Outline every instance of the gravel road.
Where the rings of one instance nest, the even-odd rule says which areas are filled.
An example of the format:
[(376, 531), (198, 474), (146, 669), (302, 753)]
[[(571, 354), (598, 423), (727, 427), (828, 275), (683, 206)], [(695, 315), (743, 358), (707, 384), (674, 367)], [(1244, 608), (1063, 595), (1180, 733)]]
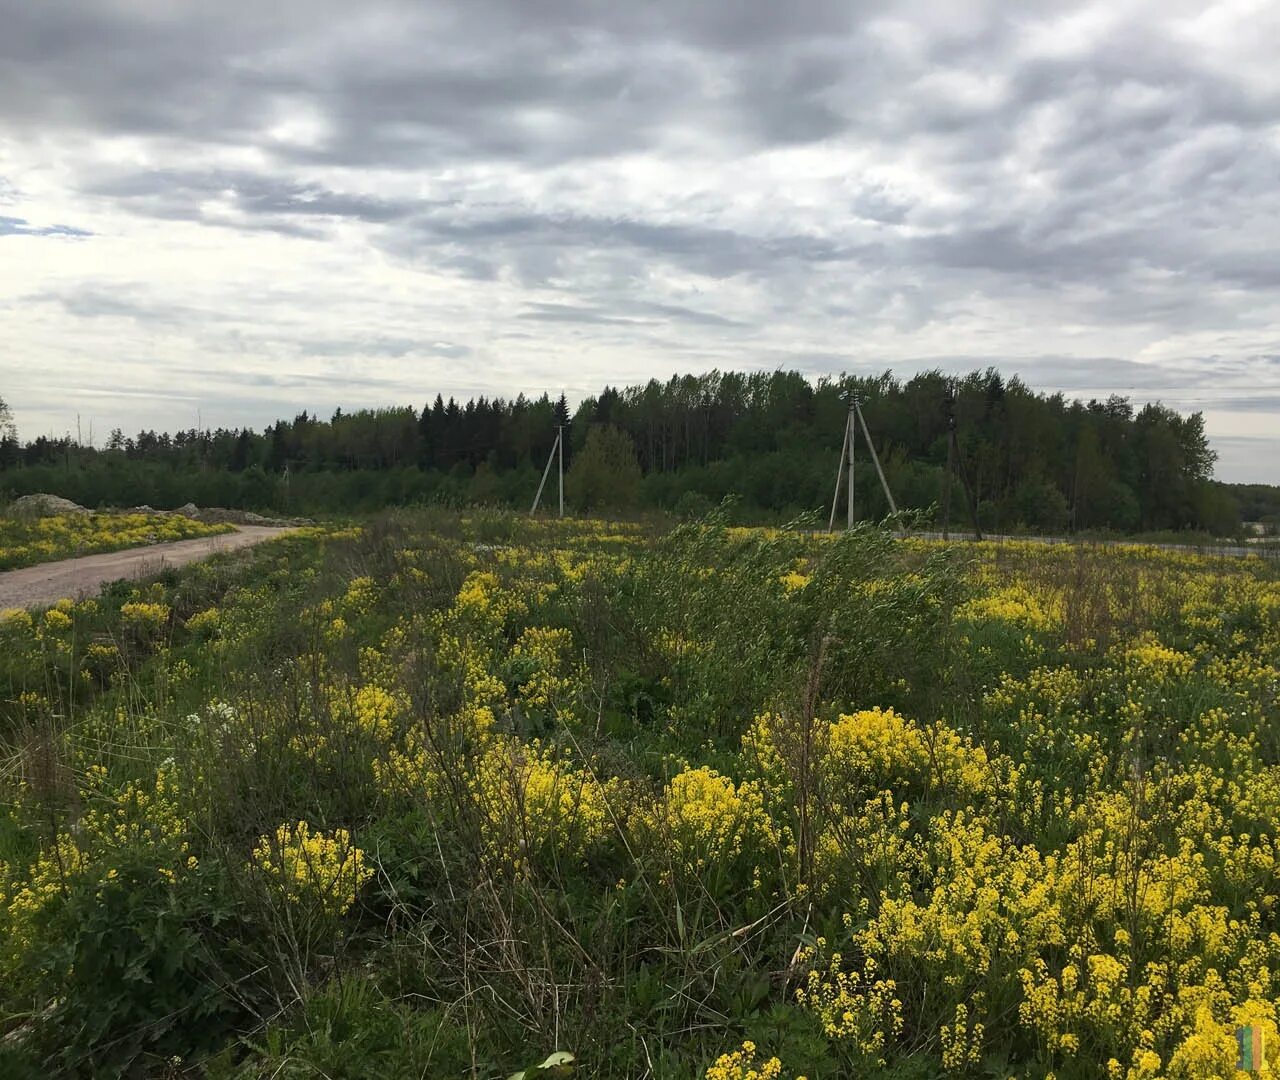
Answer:
[(288, 532), (289, 528), (245, 525), (231, 533), (57, 561), (0, 573), (0, 609), (46, 606), (64, 598), (78, 599), (96, 595), (104, 584), (121, 579), (139, 579), (216, 554), (254, 545)]

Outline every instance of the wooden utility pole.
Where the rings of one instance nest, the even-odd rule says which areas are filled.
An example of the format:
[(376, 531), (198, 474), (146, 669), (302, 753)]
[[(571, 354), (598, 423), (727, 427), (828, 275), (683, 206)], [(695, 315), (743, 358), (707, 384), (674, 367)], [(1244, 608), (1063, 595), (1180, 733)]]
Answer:
[(854, 403), (854, 411), (859, 422), (874, 465), (888, 504), (891, 514), (897, 514), (897, 507), (888, 484), (872, 439), (868, 426), (862, 413), (859, 400), (855, 396)]
[(848, 450), (848, 444), (850, 437), (850, 426), (846, 419), (844, 430), (844, 438), (838, 460), (837, 474), (830, 515), (829, 519), (828, 532), (833, 531), (835, 514), (837, 509), (843, 468)]
[(847, 496), (847, 528), (851, 530), (854, 526), (855, 480), (855, 462), (856, 428), (854, 422), (855, 411), (857, 407), (857, 398), (856, 393), (851, 393), (849, 397), (849, 408), (846, 423), (848, 455), (847, 460), (848, 469), (847, 478), (848, 491)]
[(852, 529), (854, 525), (855, 489), (854, 483), (855, 447), (858, 431), (860, 426), (887, 501), (891, 513), (897, 514), (897, 507), (881, 465), (867, 424), (861, 410), (859, 394), (851, 391), (848, 397), (849, 406), (844, 432), (844, 438), (838, 463), (837, 474), (828, 527), (828, 533), (833, 530), (840, 492), (842, 474), (847, 466), (847, 528)]
[(954, 437), (949, 428), (947, 446), (947, 462), (944, 477), (943, 508), (943, 539), (948, 541), (950, 514), (952, 477), (954, 465)]
[(556, 445), (558, 453), (559, 495), (559, 517), (563, 518), (564, 514), (564, 478), (563, 455), (563, 426), (558, 426)]
[[(536, 512), (552, 464), (561, 448), (562, 428), (557, 427), (557, 436), (547, 460), (530, 512), (532, 514)], [(560, 516), (563, 517), (563, 471), (561, 454), (560, 510)]]

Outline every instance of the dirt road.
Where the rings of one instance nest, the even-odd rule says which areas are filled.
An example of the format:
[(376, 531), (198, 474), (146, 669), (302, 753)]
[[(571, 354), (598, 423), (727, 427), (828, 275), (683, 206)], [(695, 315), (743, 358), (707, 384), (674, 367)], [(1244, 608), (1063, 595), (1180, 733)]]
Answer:
[(49, 605), (63, 598), (79, 599), (97, 594), (103, 585), (123, 578), (138, 579), (214, 555), (257, 544), (288, 532), (288, 528), (245, 525), (231, 533), (57, 561), (0, 573), (0, 609)]

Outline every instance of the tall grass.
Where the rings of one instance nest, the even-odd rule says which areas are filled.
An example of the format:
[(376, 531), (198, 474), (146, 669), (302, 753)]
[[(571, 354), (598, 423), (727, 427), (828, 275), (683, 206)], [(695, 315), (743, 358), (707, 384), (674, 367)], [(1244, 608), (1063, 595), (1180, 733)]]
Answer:
[[(1148, 985), (1182, 919), (1251, 918), (1253, 929), (1179, 958), (1184, 985), (1211, 985), (1205, 965), (1266, 954), (1275, 927), (1275, 864), (1264, 859), (1276, 747), (1277, 582), (1264, 564), (1101, 549), (963, 548), (904, 541), (869, 526), (830, 540), (786, 530), (733, 530), (718, 516), (673, 529), (406, 511), (352, 530), (316, 530), (67, 608), (62, 619), (6, 622), (0, 860), (4, 885), (1, 1071), (225, 1076), (505, 1076), (569, 1049), (586, 1076), (695, 1077), (748, 1036), (808, 1077), (1008, 1070), (1088, 1076), (1101, 1058), (1139, 1051), (1123, 1026), (1072, 1028), (1087, 1052), (1068, 1059), (1027, 1005), (1081, 948), (1127, 957), (1131, 985)], [(1149, 898), (1192, 853), (1216, 867), (1247, 834), (1255, 870), (1217, 870), (1161, 915)], [(1160, 1011), (1160, 1052), (1168, 1061), (1196, 1031), (1191, 1005)], [(911, 936), (920, 924), (946, 941), (979, 912), (986, 921), (963, 955)], [(1252, 1000), (1243, 982), (1214, 999), (1214, 1024)], [(982, 873), (1004, 890), (986, 898)]]

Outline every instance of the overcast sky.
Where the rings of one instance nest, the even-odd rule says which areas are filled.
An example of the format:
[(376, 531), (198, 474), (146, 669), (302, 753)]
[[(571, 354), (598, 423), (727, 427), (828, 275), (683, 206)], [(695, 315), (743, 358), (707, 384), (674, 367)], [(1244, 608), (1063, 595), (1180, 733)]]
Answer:
[(1224, 480), (1280, 481), (1280, 2), (1107, 1), (1093, 4), (676, 0), (469, 0), (459, 3), (328, 0), (0, 0), (0, 389), (26, 435), (124, 428), (262, 425), (304, 409), (415, 403), (443, 394), (584, 393), (683, 371), (793, 367), (811, 374), (996, 365), (1038, 388), (1094, 397), (1114, 392), (1205, 412)]

